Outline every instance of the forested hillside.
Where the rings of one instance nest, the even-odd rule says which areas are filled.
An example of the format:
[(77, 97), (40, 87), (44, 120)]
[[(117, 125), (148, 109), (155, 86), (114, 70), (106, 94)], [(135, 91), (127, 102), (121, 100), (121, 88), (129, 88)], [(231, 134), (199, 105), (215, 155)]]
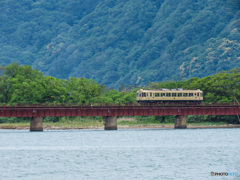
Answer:
[(5, 65), (15, 62), (22, 64), (27, 64), (41, 71), (45, 74), (59, 78), (84, 77), (93, 79), (110, 87), (118, 87), (123, 83), (129, 85), (145, 85), (150, 82), (185, 79), (193, 77), (203, 77), (214, 74), (222, 70), (227, 70), (240, 66), (240, 0), (234, 0), (183, 0), (179, 1), (173, 0), (70, 0), (49, 1), (45, 0), (0, 0), (0, 65)]

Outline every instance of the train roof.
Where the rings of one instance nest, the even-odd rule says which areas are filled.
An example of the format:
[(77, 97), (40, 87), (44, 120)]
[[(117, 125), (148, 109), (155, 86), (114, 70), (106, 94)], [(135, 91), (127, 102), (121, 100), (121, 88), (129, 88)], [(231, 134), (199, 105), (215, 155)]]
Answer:
[(167, 91), (178, 92), (182, 91), (193, 92), (191, 91), (203, 92), (199, 89), (195, 90), (190, 90), (178, 89), (180, 88), (176, 89), (167, 89), (163, 88), (161, 89), (148, 90), (140, 89), (139, 91), (147, 92), (160, 91), (164, 91), (162, 92)]

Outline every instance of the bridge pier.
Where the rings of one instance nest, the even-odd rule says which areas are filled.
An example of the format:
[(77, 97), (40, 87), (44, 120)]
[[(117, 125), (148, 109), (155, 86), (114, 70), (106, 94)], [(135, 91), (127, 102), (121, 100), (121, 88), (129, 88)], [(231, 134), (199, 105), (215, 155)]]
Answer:
[(30, 131), (43, 131), (43, 118), (41, 117), (31, 117), (30, 122)]
[(185, 115), (176, 115), (175, 117), (175, 121), (174, 128), (177, 129), (186, 129), (187, 128), (186, 119), (187, 121), (187, 116)]
[(104, 130), (117, 130), (117, 117), (115, 116), (103, 116)]

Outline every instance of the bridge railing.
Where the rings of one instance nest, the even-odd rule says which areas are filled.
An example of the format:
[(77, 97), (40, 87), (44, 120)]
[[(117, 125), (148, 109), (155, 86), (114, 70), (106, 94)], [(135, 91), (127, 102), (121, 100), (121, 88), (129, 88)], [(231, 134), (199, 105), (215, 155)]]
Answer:
[(110, 107), (133, 107), (133, 106), (137, 107), (141, 106), (142, 107), (190, 107), (188, 106), (193, 107), (199, 106), (203, 107), (210, 106), (212, 107), (217, 106), (223, 106), (221, 107), (228, 106), (239, 106), (238, 104), (231, 102), (233, 103), (225, 102), (218, 103), (212, 102), (214, 103), (208, 102), (204, 102), (200, 104), (188, 104), (176, 103), (166, 104), (168, 103), (162, 104), (143, 104), (143, 105), (136, 103), (121, 104), (107, 103), (81, 103), (83, 104), (75, 103), (25, 103), (5, 104), (0, 104), (0, 107), (23, 107), (21, 108), (34, 107), (38, 108), (45, 107), (61, 107), (65, 108), (78, 107), (83, 107), (81, 108), (88, 107), (96, 108), (105, 107), (103, 108)]

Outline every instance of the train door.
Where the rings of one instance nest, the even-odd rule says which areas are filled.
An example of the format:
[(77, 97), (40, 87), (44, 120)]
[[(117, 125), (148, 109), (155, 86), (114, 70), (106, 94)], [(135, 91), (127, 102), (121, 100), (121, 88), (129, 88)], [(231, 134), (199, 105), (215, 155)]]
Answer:
[(143, 93), (139, 91), (137, 93), (137, 98), (140, 102), (142, 99)]

